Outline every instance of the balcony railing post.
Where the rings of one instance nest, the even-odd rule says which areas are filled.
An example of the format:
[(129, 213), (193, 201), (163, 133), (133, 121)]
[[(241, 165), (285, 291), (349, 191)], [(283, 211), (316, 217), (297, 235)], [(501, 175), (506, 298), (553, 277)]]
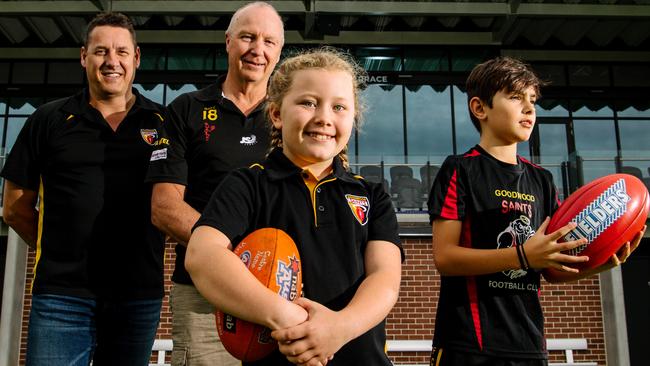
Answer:
[(566, 161), (561, 163), (561, 170), (563, 194), (564, 195), (563, 199), (567, 199), (566, 198), (569, 194), (570, 190), (569, 189), (569, 163), (570, 162)]
[(619, 155), (617, 155), (614, 160), (615, 164), (615, 169), (616, 173), (621, 173), (622, 171), (623, 162), (622, 161), (622, 157)]
[(576, 188), (580, 187), (584, 185), (584, 163), (583, 159), (580, 155), (576, 155), (576, 160), (577, 164), (576, 168), (577, 178), (577, 182), (578, 184)]

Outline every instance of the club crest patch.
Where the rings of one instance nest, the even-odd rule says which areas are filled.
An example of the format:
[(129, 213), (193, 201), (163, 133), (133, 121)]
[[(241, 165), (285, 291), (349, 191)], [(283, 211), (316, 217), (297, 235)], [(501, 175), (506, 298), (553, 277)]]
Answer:
[(158, 138), (158, 133), (156, 129), (141, 129), (141, 135), (144, 141), (149, 145), (153, 146), (157, 140)]
[(240, 144), (245, 145), (251, 146), (256, 144), (257, 142), (256, 135), (252, 134), (249, 136), (242, 136), (241, 141), (240, 139)]
[(364, 196), (359, 196), (348, 194), (346, 194), (345, 197), (351, 210), (353, 214), (357, 220), (361, 225), (366, 225), (368, 220), (369, 202), (368, 198)]

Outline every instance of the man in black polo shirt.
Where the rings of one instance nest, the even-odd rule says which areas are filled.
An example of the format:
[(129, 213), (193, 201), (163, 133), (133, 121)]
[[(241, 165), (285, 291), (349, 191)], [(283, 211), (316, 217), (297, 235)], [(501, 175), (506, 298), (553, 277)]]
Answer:
[(140, 57), (132, 22), (120, 13), (103, 13), (89, 23), (81, 53), (81, 63), (86, 72), (89, 87), (76, 95), (48, 103), (37, 109), (27, 121), (10, 154), (1, 175), (7, 180), (4, 195), (4, 219), (36, 252), (35, 274), (27, 344), (26, 365), (66, 365), (138, 365), (147, 365), (159, 320), (163, 294), (163, 263), (164, 237), (150, 222), (151, 186), (144, 182), (152, 151), (167, 142), (157, 136), (165, 116), (162, 107), (139, 95), (132, 85)]
[(169, 148), (163, 147), (153, 153), (148, 179), (154, 183), (152, 203), (152, 219), (155, 225), (177, 240), (175, 269), (170, 299), (173, 317), (172, 331), (174, 346), (171, 365), (240, 365), (223, 349), (216, 331), (213, 306), (199, 294), (184, 266), (186, 247), (191, 231), (214, 190), (226, 174), (235, 168), (248, 166), (254, 162), (262, 160), (269, 147), (267, 128), (263, 108), (269, 77), (279, 59), (284, 40), (282, 21), (275, 9), (265, 2), (255, 2), (240, 8), (233, 16), (226, 33), (226, 47), (228, 55), (228, 73), (207, 88), (179, 96), (170, 106), (170, 121), (164, 128), (170, 143)]

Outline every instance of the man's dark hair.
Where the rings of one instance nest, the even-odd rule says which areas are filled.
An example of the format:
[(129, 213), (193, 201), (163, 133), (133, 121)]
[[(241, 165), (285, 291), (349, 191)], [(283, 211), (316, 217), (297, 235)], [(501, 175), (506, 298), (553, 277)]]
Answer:
[[(518, 92), (522, 92), (529, 87), (534, 88), (538, 98), (540, 97), (540, 88), (548, 83), (539, 79), (530, 66), (522, 61), (508, 57), (497, 57), (480, 64), (474, 67), (469, 76), (466, 82), (466, 87), (468, 102), (474, 97), (477, 97), (491, 108), (494, 95), (498, 92), (503, 90), (507, 93)], [(478, 131), (481, 132), (481, 128), (479, 120), (470, 111), (470, 115), (472, 122)]]
[(99, 26), (109, 26), (123, 28), (129, 31), (131, 35), (134, 45), (134, 47), (137, 47), (136, 36), (133, 23), (130, 18), (125, 15), (121, 13), (115, 12), (104, 12), (106, 13), (101, 13), (95, 16), (88, 25), (85, 32), (83, 41), (84, 43), (84, 47), (88, 47), (88, 40), (91, 33), (93, 29)]

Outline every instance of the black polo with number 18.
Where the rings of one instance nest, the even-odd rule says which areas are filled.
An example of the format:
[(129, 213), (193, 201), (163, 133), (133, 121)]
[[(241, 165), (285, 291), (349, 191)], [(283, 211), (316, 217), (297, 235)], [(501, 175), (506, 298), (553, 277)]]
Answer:
[[(260, 104), (246, 117), (231, 101), (224, 97), (221, 87), (226, 77), (220, 77), (216, 83), (200, 90), (184, 94), (175, 99), (169, 106), (170, 122), (166, 124), (164, 133), (171, 145), (154, 153), (147, 180), (154, 183), (173, 183), (186, 186), (184, 201), (199, 212), (202, 212), (212, 193), (227, 173), (236, 168), (245, 167), (264, 158), (269, 146), (269, 133), (264, 115), (264, 103)], [(182, 284), (193, 284), (184, 266), (186, 247), (180, 244), (175, 246), (176, 260), (172, 281)]]

